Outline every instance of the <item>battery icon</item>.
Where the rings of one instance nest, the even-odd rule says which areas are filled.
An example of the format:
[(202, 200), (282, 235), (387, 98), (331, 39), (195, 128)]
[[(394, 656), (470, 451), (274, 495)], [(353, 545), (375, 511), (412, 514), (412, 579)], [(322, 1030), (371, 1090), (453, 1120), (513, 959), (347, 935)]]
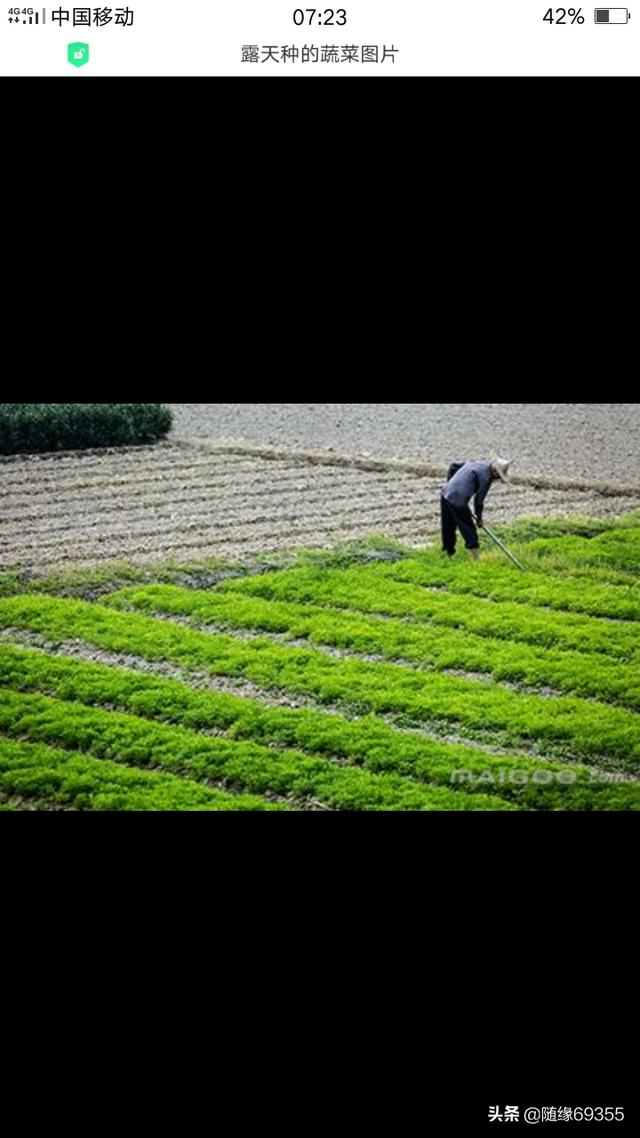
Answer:
[(630, 16), (628, 8), (600, 8), (595, 10), (595, 24), (624, 24), (628, 23)]

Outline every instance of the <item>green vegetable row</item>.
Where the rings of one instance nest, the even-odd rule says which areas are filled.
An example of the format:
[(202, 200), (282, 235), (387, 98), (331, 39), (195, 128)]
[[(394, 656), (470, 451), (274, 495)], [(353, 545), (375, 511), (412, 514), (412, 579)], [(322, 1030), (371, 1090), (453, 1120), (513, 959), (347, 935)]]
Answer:
[(371, 811), (376, 810), (444, 811), (459, 810), (502, 810), (512, 808), (504, 800), (486, 795), (472, 795), (438, 786), (428, 786), (391, 774), (371, 774), (361, 768), (336, 766), (324, 758), (313, 758), (294, 751), (274, 751), (259, 744), (205, 736), (189, 729), (150, 722), (134, 715), (99, 709), (40, 695), (24, 694), (4, 689), (0, 705), (0, 730), (20, 738), (86, 751), (100, 758), (115, 759), (139, 766), (179, 772), (196, 779), (224, 779), (235, 786), (254, 793), (274, 793), (313, 800), (335, 810)]
[(567, 744), (573, 756), (598, 761), (609, 755), (634, 772), (640, 759), (640, 717), (631, 711), (568, 697), (546, 698), (509, 691), (496, 684), (407, 669), (396, 665), (333, 659), (318, 651), (280, 647), (261, 640), (240, 641), (228, 636), (203, 633), (171, 623), (80, 601), (25, 596), (0, 600), (0, 627), (28, 628), (60, 644), (75, 638), (111, 651), (134, 653), (151, 660), (170, 660), (191, 668), (207, 668), (212, 674), (242, 677), (259, 685), (309, 695), (323, 703), (340, 702), (365, 712), (404, 714), (419, 722), (459, 723), (470, 729), (504, 731), (516, 745), (524, 739)]
[(516, 755), (496, 756), (477, 748), (426, 739), (412, 732), (398, 731), (372, 716), (354, 722), (324, 711), (267, 707), (256, 701), (211, 691), (197, 691), (176, 680), (160, 679), (139, 673), (48, 655), (39, 651), (0, 647), (0, 686), (16, 690), (45, 692), (59, 699), (124, 710), (144, 718), (173, 723), (190, 729), (223, 731), (235, 739), (251, 740), (268, 747), (289, 748), (360, 765), (373, 774), (392, 773), (443, 786), (456, 785), (455, 772), (467, 772), (472, 781), (459, 784), (465, 790), (495, 793), (530, 809), (589, 810), (640, 809), (640, 783), (596, 784), (588, 768), (536, 760)]
[(547, 572), (529, 571), (525, 577), (507, 564), (488, 563), (472, 564), (467, 563), (445, 564), (439, 554), (425, 554), (419, 557), (399, 561), (392, 565), (382, 565), (378, 570), (380, 575), (394, 580), (421, 586), (445, 588), (449, 593), (464, 594), (555, 610), (581, 613), (592, 616), (633, 621), (640, 620), (640, 591), (635, 587), (609, 586), (586, 582), (577, 589), (575, 580), (551, 576)]
[(432, 627), (426, 628), (406, 622), (317, 606), (271, 601), (234, 591), (215, 591), (188, 589), (166, 585), (124, 588), (104, 601), (112, 607), (189, 617), (197, 621), (227, 627), (288, 634), (296, 638), (308, 638), (311, 644), (333, 646), (354, 652), (381, 655), (391, 660), (411, 662), (441, 670), (459, 669), (490, 675), (496, 680), (516, 681), (535, 686), (548, 687), (596, 699), (610, 700), (640, 711), (640, 669), (626, 670), (609, 657), (567, 652), (549, 651), (529, 645), (493, 640), (455, 629)]
[(640, 528), (640, 507), (621, 515), (597, 517), (590, 515), (573, 515), (562, 517), (522, 517), (506, 525), (497, 527), (506, 540), (524, 543), (543, 538), (563, 537), (567, 535), (591, 539), (608, 532)]
[(621, 528), (612, 530), (592, 539), (585, 539), (576, 537), (551, 538), (534, 541), (527, 546), (527, 553), (539, 559), (542, 564), (548, 559), (555, 562), (558, 558), (568, 567), (576, 565), (628, 574), (636, 577), (640, 572), (640, 528)]
[[(286, 808), (272, 805), (260, 797), (234, 796), (173, 775), (136, 770), (118, 763), (44, 745), (20, 742), (0, 736), (0, 790), (29, 799), (39, 799), (84, 810), (104, 811), (260, 811)], [(13, 707), (20, 714), (20, 707)]]
[(409, 618), (415, 621), (457, 628), (486, 637), (533, 644), (541, 647), (608, 655), (631, 660), (640, 657), (640, 635), (631, 623), (560, 612), (548, 612), (518, 604), (451, 595), (392, 580), (381, 575), (376, 566), (338, 571), (302, 568), (225, 582), (219, 588), (281, 601), (316, 604), (384, 615)]

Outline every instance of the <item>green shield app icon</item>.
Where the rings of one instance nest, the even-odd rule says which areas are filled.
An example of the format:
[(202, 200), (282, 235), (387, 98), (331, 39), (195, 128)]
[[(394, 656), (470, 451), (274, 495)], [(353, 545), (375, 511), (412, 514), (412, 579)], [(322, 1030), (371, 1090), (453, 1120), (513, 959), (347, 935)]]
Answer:
[(77, 42), (68, 45), (68, 61), (75, 67), (81, 67), (89, 61), (89, 44)]

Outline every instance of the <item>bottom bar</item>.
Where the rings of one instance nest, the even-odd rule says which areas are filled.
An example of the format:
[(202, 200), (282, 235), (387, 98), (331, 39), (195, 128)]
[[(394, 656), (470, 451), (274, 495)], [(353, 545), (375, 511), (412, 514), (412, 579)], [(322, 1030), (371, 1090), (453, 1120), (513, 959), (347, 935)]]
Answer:
[(600, 8), (595, 10), (595, 24), (626, 24), (629, 19), (629, 10), (626, 8)]

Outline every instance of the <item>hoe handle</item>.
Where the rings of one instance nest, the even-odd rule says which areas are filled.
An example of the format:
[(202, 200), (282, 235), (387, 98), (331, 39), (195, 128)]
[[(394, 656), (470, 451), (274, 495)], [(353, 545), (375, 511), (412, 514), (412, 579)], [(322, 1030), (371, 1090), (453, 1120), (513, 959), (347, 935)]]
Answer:
[[(487, 525), (483, 523), (482, 527), (490, 538), (512, 562), (517, 568), (523, 572), (527, 572), (525, 568), (517, 558), (510, 551)], [(477, 516), (474, 521), (478, 521)]]

